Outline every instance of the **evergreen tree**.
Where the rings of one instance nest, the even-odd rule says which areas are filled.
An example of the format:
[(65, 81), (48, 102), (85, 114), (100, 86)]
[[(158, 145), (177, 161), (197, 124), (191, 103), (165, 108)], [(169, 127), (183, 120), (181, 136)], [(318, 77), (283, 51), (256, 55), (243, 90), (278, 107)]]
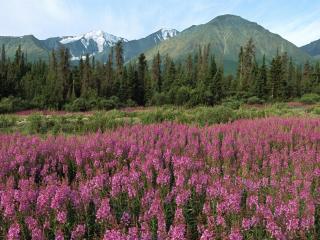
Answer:
[(147, 62), (144, 54), (140, 54), (138, 62), (138, 83), (136, 86), (134, 100), (140, 105), (145, 105), (145, 86), (147, 67)]
[(52, 107), (57, 107), (56, 94), (56, 84), (58, 77), (57, 62), (56, 55), (55, 51), (52, 51), (51, 54), (49, 62), (49, 67), (46, 82), (47, 89), (46, 94), (47, 98), (47, 104)]
[(263, 59), (263, 61), (261, 67), (259, 71), (259, 73), (256, 84), (256, 89), (255, 94), (258, 98), (262, 99), (266, 99), (267, 97), (267, 72), (266, 59), (264, 54)]
[(223, 87), (223, 69), (219, 67), (214, 77), (213, 82), (213, 87), (212, 91), (213, 99), (213, 104), (216, 104), (220, 102), (224, 96)]
[(68, 49), (66, 48), (62, 48), (59, 50), (59, 54), (58, 73), (58, 77), (56, 87), (56, 93), (59, 97), (60, 101), (59, 100), (60, 104), (61, 105), (68, 100), (72, 94), (72, 83), (70, 65), (69, 58), (70, 60), (70, 54)]
[(7, 74), (6, 57), (5, 45), (3, 43), (1, 50), (0, 67), (0, 98), (6, 96), (6, 92), (7, 86), (6, 87)]
[(253, 39), (250, 39), (246, 45), (243, 50), (240, 50), (239, 59), (239, 68), (238, 72), (239, 80), (239, 86), (241, 91), (245, 92), (249, 92), (250, 88), (253, 84), (255, 79), (255, 72), (254, 72), (256, 64), (255, 59), (255, 46), (253, 42)]
[(162, 90), (162, 84), (161, 67), (161, 57), (159, 51), (156, 56), (153, 58), (152, 69), (152, 81), (154, 84), (154, 88), (156, 92), (161, 92)]
[(86, 98), (87, 97), (91, 96), (90, 95), (95, 93), (93, 81), (92, 74), (92, 70), (91, 68), (89, 55), (87, 54), (85, 58), (85, 61), (83, 65), (83, 72), (81, 78), (81, 96)]

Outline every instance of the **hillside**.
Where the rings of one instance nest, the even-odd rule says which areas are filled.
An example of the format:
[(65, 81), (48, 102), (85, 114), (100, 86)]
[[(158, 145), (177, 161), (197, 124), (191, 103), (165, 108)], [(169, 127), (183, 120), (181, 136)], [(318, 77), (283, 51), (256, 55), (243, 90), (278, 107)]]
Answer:
[(313, 42), (302, 47), (300, 48), (304, 51), (310, 55), (318, 59), (320, 59), (320, 39), (318, 40), (317, 40)]
[(222, 15), (205, 24), (191, 27), (183, 31), (175, 37), (158, 45), (146, 53), (147, 59), (151, 59), (158, 51), (163, 55), (169, 54), (173, 59), (178, 60), (184, 59), (189, 54), (191, 54), (197, 51), (199, 45), (203, 45), (210, 44), (212, 51), (215, 55), (218, 61), (223, 62), (225, 67), (226, 72), (233, 73), (235, 72), (240, 46), (244, 45), (250, 38), (253, 38), (256, 48), (256, 52), (257, 60), (260, 61), (263, 55), (266, 55), (267, 60), (269, 60), (279, 51), (280, 53), (287, 52), (289, 56), (291, 56), (296, 63), (302, 63), (308, 59), (311, 59), (309, 55), (287, 40), (276, 34), (272, 33), (256, 23), (244, 19), (238, 16), (230, 15)]

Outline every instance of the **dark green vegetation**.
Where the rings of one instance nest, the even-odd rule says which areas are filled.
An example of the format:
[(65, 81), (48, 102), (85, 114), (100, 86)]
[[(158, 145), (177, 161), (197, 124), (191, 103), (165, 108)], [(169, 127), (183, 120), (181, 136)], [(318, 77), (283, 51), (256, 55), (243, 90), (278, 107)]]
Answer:
[(190, 108), (169, 106), (127, 110), (122, 110), (102, 111), (85, 114), (81, 113), (58, 114), (54, 113), (47, 115), (35, 112), (30, 115), (0, 115), (0, 133), (9, 133), (20, 132), (24, 134), (83, 134), (92, 132), (113, 130), (119, 127), (137, 124), (147, 124), (160, 123), (169, 121), (202, 126), (214, 124), (231, 122), (240, 119), (252, 119), (276, 116), (289, 117), (303, 117), (307, 116), (312, 117), (316, 117), (320, 115), (320, 105), (312, 105), (308, 106), (304, 105), (278, 104), (259, 106), (252, 106), (244, 105), (239, 102), (234, 101), (232, 102), (227, 102), (223, 105), (212, 107), (202, 107)]
[(175, 62), (169, 55), (162, 56), (158, 53), (154, 56), (152, 61), (149, 65), (145, 56), (141, 54), (137, 60), (124, 65), (123, 42), (118, 42), (109, 55), (107, 63), (103, 64), (87, 57), (75, 66), (71, 66), (69, 49), (63, 48), (51, 52), (49, 64), (41, 60), (31, 63), (26, 61), (26, 55), (19, 46), (13, 59), (7, 58), (5, 46), (3, 44), (0, 56), (0, 113), (5, 113), (27, 109), (54, 109), (72, 111), (107, 110), (117, 108), (138, 106), (163, 105), (167, 104), (193, 106), (201, 105), (212, 106), (225, 102), (236, 101), (246, 102), (250, 104), (260, 104), (265, 102), (286, 101), (297, 99), (309, 93), (314, 99), (320, 93), (320, 63), (313, 64), (307, 61), (303, 66), (295, 64), (292, 58), (286, 53), (276, 54), (269, 64), (264, 56), (261, 64), (257, 63), (256, 56), (257, 48), (251, 38), (244, 46), (239, 49), (237, 72), (236, 76), (225, 76), (223, 66), (217, 64), (210, 45), (198, 46), (198, 51), (193, 55), (189, 55), (182, 61)]
[[(194, 26), (171, 38), (163, 36), (165, 29), (138, 41), (120, 41), (107, 51), (92, 57), (88, 54), (77, 63), (71, 62), (74, 45), (69, 49), (59, 44), (59, 38), (52, 38), (45, 41), (40, 41), (30, 35), (20, 38), (2, 38), (2, 47), (0, 55), (0, 114), (27, 109), (52, 109), (72, 111), (107, 110), (124, 107), (174, 105), (191, 107), (200, 105), (211, 106), (227, 102), (238, 101), (253, 104), (297, 100), (301, 98), (304, 103), (315, 103), (320, 92), (320, 64), (313, 61), (308, 61), (312, 58), (296, 46), (256, 24), (232, 15), (225, 15), (216, 18), (206, 24)], [(30, 62), (30, 53), (36, 51), (39, 58), (46, 55), (42, 49), (59, 49), (50, 51), (49, 61), (39, 60)], [(159, 46), (127, 63), (128, 55), (133, 56), (155, 45)], [(235, 74), (227, 75), (231, 69), (236, 69)], [(13, 55), (13, 48), (18, 46)], [(22, 51), (25, 47), (29, 51)]]

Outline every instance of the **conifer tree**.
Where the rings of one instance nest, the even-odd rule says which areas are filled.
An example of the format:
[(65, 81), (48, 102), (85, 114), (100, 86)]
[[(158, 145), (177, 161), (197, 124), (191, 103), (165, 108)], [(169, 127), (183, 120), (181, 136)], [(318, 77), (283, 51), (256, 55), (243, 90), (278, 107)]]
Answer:
[(161, 57), (159, 51), (155, 57), (154, 55), (152, 66), (152, 81), (154, 85), (154, 88), (156, 92), (161, 92), (162, 90), (162, 84), (161, 67)]
[(135, 101), (140, 105), (145, 105), (145, 86), (147, 67), (147, 63), (146, 58), (144, 54), (140, 54), (138, 61), (138, 84), (136, 85), (135, 94)]
[(259, 72), (256, 84), (256, 89), (255, 94), (258, 98), (262, 99), (266, 99), (267, 97), (267, 72), (266, 59), (264, 54), (263, 59), (263, 61), (261, 66)]

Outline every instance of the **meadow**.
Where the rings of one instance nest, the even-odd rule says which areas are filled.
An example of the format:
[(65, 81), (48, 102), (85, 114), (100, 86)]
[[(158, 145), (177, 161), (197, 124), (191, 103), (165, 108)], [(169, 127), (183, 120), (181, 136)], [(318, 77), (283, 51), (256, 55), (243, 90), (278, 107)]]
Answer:
[(0, 144), (0, 239), (115, 239), (119, 240), (150, 239), (231, 239), (320, 239), (320, 123), (318, 106), (298, 106), (294, 104), (275, 104), (264, 106), (240, 107), (224, 106), (191, 108), (164, 107), (158, 108), (117, 110), (106, 112), (78, 113), (51, 112), (43, 113), (29, 112), (0, 116), (1, 129)]
[(114, 130), (119, 127), (128, 126), (138, 124), (147, 124), (167, 122), (172, 122), (195, 125), (202, 127), (208, 125), (232, 122), (241, 119), (253, 119), (280, 116), (283, 117), (309, 117), (314, 118), (320, 115), (320, 104), (307, 105), (296, 103), (280, 103), (261, 105), (242, 105), (236, 102), (225, 103), (225, 104), (212, 107), (195, 107), (191, 108), (171, 106), (140, 108), (130, 108), (107, 111), (77, 112), (73, 113), (69, 112), (45, 111), (25, 111), (12, 114), (0, 114), (0, 133), (12, 133), (19, 132), (23, 134), (58, 135), (75, 135), (90, 133), (94, 133), (98, 131), (104, 132), (110, 130)]

